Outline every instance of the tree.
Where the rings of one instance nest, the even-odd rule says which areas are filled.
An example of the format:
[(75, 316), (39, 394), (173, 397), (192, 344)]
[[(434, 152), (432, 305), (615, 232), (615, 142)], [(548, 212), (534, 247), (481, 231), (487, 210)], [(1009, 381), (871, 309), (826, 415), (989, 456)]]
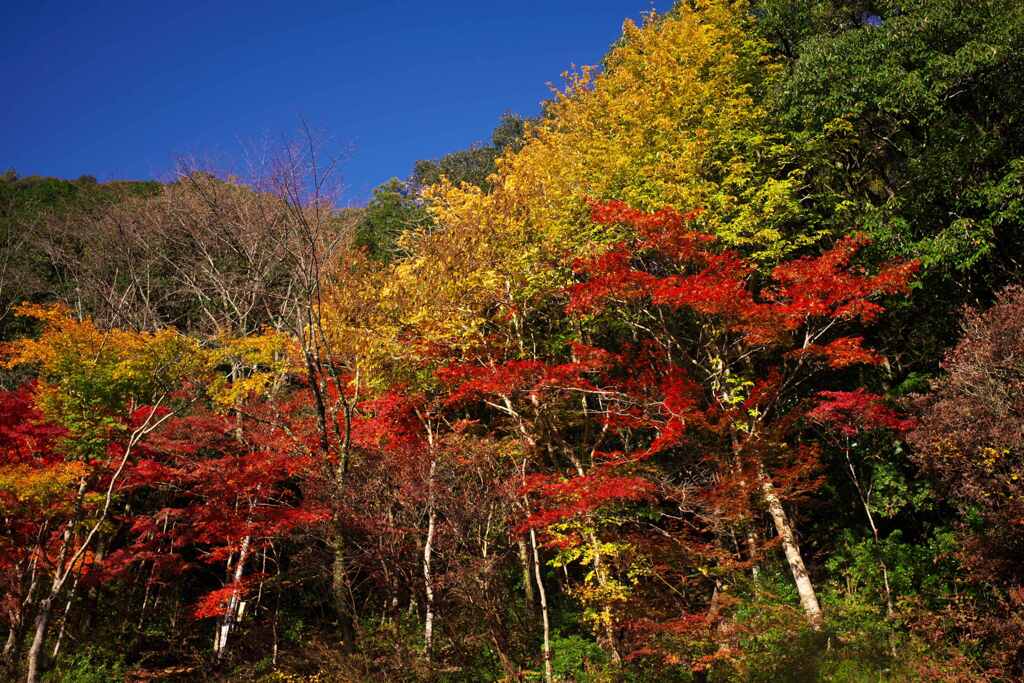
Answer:
[(489, 179), (496, 168), (497, 159), (506, 153), (519, 149), (525, 141), (526, 121), (520, 117), (512, 114), (505, 114), (493, 132), (491, 145), (474, 145), (467, 149), (450, 153), (438, 160), (419, 160), (415, 162), (412, 175), (405, 181), (393, 178), (374, 189), (372, 197), (355, 228), (355, 244), (366, 249), (371, 258), (387, 262), (402, 253), (397, 244), (402, 233), (424, 229), (434, 225), (422, 194), (423, 190), (444, 180), (457, 185), (465, 184), (482, 189), (490, 188)]
[[(272, 179), (255, 177), (248, 186), (235, 177), (223, 180), (191, 164), (183, 163), (175, 182), (161, 186), (156, 196), (134, 197), (52, 219), (42, 231), (38, 241), (64, 282), (55, 292), (68, 306), (102, 324), (147, 330), (170, 326), (195, 334), (240, 336), (258, 332), (263, 325), (282, 326), (283, 319), (294, 314), (299, 267), (296, 260), (307, 245), (285, 198), (275, 193)], [(337, 222), (331, 231), (335, 242), (347, 235), (344, 226)]]
[(1003, 290), (989, 310), (965, 310), (960, 341), (947, 354), (943, 363), (944, 374), (933, 381), (930, 393), (918, 397), (920, 423), (909, 435), (915, 463), (935, 482), (948, 501), (961, 513), (961, 529), (966, 541), (960, 561), (975, 579), (985, 581), (988, 588), (982, 591), (977, 628), (982, 637), (996, 644), (994, 651), (1007, 671), (1019, 670), (1022, 626), (1017, 614), (1024, 577), (1020, 562), (1024, 539), (1022, 531), (1024, 488), (1024, 376), (1024, 289), (1016, 286)]
[(390, 181), (374, 189), (373, 197), (367, 206), (365, 212), (355, 228), (355, 246), (365, 248), (370, 257), (382, 261), (389, 261), (397, 255), (397, 241), (399, 236), (406, 231), (420, 229), (429, 223), (429, 215), (408, 184), (393, 177)]
[(75, 492), (66, 513), (45, 530), (38, 551), (53, 548), (53, 555), (42, 554), (40, 561), (47, 569), (49, 584), (42, 589), (33, 627), (34, 632), (27, 663), (27, 677), (30, 683), (38, 680), (42, 650), (55, 605), (89, 559), (90, 550), (111, 513), (125, 474), (142, 441), (173, 415), (172, 398), (197, 368), (197, 344), (169, 330), (153, 334), (98, 330), (90, 321), (78, 322), (62, 307), (22, 306), (18, 313), (37, 319), (43, 327), (39, 340), (22, 339), (5, 346), (4, 362), (7, 368), (28, 363), (38, 368), (37, 403), (49, 421), (66, 429), (68, 437), (64, 442), (64, 460), (76, 466)]
[(757, 99), (780, 70), (768, 54), (769, 44), (752, 37), (747, 3), (715, 1), (680, 4), (669, 16), (651, 16), (640, 26), (625, 22), (622, 36), (605, 57), (602, 69), (586, 68), (568, 76), (566, 88), (546, 104), (541, 120), (528, 126), (523, 147), (501, 158), (489, 189), (443, 182), (427, 191), (437, 222), (445, 227), (481, 220), (507, 240), (529, 235), (556, 254), (584, 255), (594, 242), (607, 244), (617, 237), (588, 220), (588, 198), (617, 199), (644, 210), (704, 208), (698, 223), (721, 238), (769, 262), (820, 237), (817, 226), (803, 219), (802, 170), (791, 163), (792, 152), (779, 135), (768, 132), (766, 110)]
[(55, 223), (74, 222), (78, 216), (124, 200), (129, 197), (151, 196), (160, 190), (157, 182), (111, 182), (99, 184), (81, 179), (74, 181), (32, 176), (20, 178), (12, 169), (0, 181), (0, 327), (0, 338), (9, 339), (22, 333), (17, 316), (10, 315), (14, 306), (24, 300), (40, 301), (49, 300), (63, 288), (62, 272), (52, 269), (46, 247), (51, 226)]
[[(630, 592), (658, 562), (644, 552), (644, 520), (649, 517), (666, 534), (691, 541), (695, 552), (726, 563), (735, 551), (756, 563), (756, 539), (741, 549), (729, 550), (731, 538), (749, 536), (751, 515), (766, 513), (773, 523), (809, 624), (820, 629), (824, 616), (798, 544), (793, 516), (785, 506), (815, 487), (816, 448), (803, 437), (808, 412), (816, 405), (807, 385), (857, 364), (879, 364), (883, 357), (865, 347), (857, 331), (885, 310), (873, 298), (905, 292), (916, 264), (888, 264), (872, 275), (852, 262), (865, 243), (862, 237), (847, 237), (817, 256), (789, 259), (762, 275), (754, 264), (709, 235), (688, 228), (690, 218), (669, 210), (650, 215), (614, 201), (593, 206), (594, 222), (622, 227), (633, 236), (602, 255), (576, 261), (577, 282), (568, 291), (567, 312), (579, 322), (569, 362), (477, 358), (445, 370), (441, 377), (454, 387), (449, 401), (475, 400), (510, 419), (509, 434), (519, 434), (536, 464), (542, 457), (555, 468), (528, 478), (525, 490), (537, 498), (527, 526), (544, 531), (565, 560), (588, 563), (594, 585), (579, 592), (585, 601), (594, 600), (596, 625), (606, 632), (605, 646), (616, 656), (619, 622), (615, 612), (629, 612)], [(700, 544), (674, 521), (680, 511), (704, 532)], [(723, 547), (720, 553), (704, 551), (709, 541)], [(680, 479), (698, 482), (695, 488), (677, 483)]]
[(497, 169), (497, 160), (506, 153), (516, 151), (522, 147), (528, 134), (526, 120), (514, 114), (506, 113), (492, 132), (491, 145), (475, 144), (468, 148), (447, 154), (438, 160), (419, 160), (414, 165), (413, 173), (409, 181), (412, 187), (421, 190), (444, 179), (458, 186), (464, 184), (486, 190), (491, 188), (490, 176)]
[(970, 564), (979, 568), (990, 567), (1012, 587), (1023, 580), (1017, 560), (1024, 537), (1020, 534), (1024, 511), (1019, 507), (1022, 467), (1021, 445), (1024, 441), (1024, 406), (1021, 402), (1024, 381), (1024, 290), (1014, 286), (1001, 292), (995, 304), (986, 311), (966, 310), (960, 342), (947, 354), (943, 364), (944, 374), (933, 383), (932, 392), (920, 398), (920, 423), (910, 436), (918, 465), (937, 480), (965, 515), (969, 530), (983, 549)]
[[(191, 611), (197, 619), (217, 618), (213, 650), (218, 662), (227, 658), (231, 634), (238, 628), (249, 604), (274, 577), (266, 573), (267, 559), (278, 543), (300, 531), (318, 527), (331, 518), (329, 511), (317, 506), (317, 498), (304, 496), (302, 482), (315, 476), (320, 464), (310, 449), (304, 449), (273, 423), (274, 408), (262, 400), (248, 402), (246, 414), (252, 416), (241, 425), (230, 417), (196, 411), (169, 421), (158, 435), (148, 441), (127, 477), (129, 490), (147, 489), (149, 497), (165, 497), (163, 506), (145, 509), (132, 518), (129, 543), (110, 556), (108, 574), (122, 573), (136, 565), (149, 565), (146, 592), (168, 580), (182, 581), (185, 574), (207, 575), (204, 565), (222, 574), (221, 583), (198, 598)], [(144, 605), (139, 620), (146, 616)]]
[[(870, 447), (865, 447), (863, 441), (870, 441), (872, 433), (885, 432), (904, 433), (915, 425), (913, 420), (903, 418), (885, 403), (881, 396), (867, 392), (862, 388), (853, 391), (825, 391), (820, 394), (821, 402), (807, 415), (810, 419), (824, 426), (833, 437), (834, 445), (842, 452), (847, 470), (867, 519), (877, 552), (881, 543), (881, 536), (875, 517), (876, 509), (871, 497), (875, 487), (870, 474), (864, 475), (854, 461), (853, 453), (857, 451), (871, 453)], [(887, 614), (892, 618), (894, 610), (893, 594), (889, 579), (889, 570), (884, 559), (880, 559)]]
[(754, 30), (767, 35), (777, 49), (788, 56), (786, 75), (769, 86), (763, 105), (770, 111), (769, 128), (783, 135), (806, 177), (805, 206), (816, 222), (831, 230), (856, 225), (875, 240), (875, 251), (887, 257), (920, 259), (926, 283), (914, 309), (907, 309), (887, 333), (895, 372), (930, 372), (953, 339), (949, 321), (960, 307), (979, 298), (989, 301), (991, 293), (1020, 276), (1018, 245), (1021, 240), (1022, 160), (1024, 141), (1013, 122), (1021, 118), (1021, 84), (1007, 75), (1021, 71), (1024, 42), (1024, 13), (1019, 2), (997, 0), (964, 4), (955, 0), (853, 2), (765, 0), (756, 3)]
[(68, 515), (73, 505), (75, 487), (85, 468), (80, 462), (66, 462), (56, 448), (65, 431), (47, 422), (35, 407), (31, 389), (27, 386), (15, 391), (5, 391), (0, 396), (0, 505), (3, 521), (0, 543), (0, 584), (3, 588), (3, 617), (9, 630), (3, 653), (4, 665), (12, 672), (42, 582), (41, 578), (47, 568), (41, 561), (54, 552), (49, 529)]

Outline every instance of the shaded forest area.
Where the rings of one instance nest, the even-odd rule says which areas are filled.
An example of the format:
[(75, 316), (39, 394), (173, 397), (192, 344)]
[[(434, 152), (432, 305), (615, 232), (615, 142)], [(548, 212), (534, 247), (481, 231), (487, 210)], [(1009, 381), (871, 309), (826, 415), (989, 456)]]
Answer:
[(1016, 0), (692, 0), (624, 29), (599, 66), (570, 72), (536, 119), (505, 116), (489, 142), (415, 165), (409, 177), (382, 184), (366, 207), (338, 209), (338, 167), (308, 130), (242, 176), (184, 164), (172, 183), (0, 177), (0, 606), (3, 678), (30, 681), (187, 680), (329, 681), (1024, 681), (1024, 6)]

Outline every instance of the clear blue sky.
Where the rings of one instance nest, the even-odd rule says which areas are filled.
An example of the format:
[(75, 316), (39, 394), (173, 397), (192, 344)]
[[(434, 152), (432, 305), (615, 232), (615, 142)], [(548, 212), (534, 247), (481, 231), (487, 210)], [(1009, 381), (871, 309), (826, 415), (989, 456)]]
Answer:
[(101, 179), (167, 178), (179, 154), (231, 160), (239, 155), (240, 143), (295, 132), (301, 116), (330, 135), (335, 147), (349, 149), (343, 169), (348, 201), (364, 201), (372, 187), (392, 176), (407, 176), (416, 159), (432, 158), (486, 139), (504, 111), (533, 115), (569, 65), (596, 63), (619, 34), (623, 18), (670, 9), (672, 0), (555, 0), (544, 2), (309, 2), (104, 2), (4, 0), (0, 4), (0, 170), (14, 167), (20, 175), (38, 174), (74, 178), (86, 173)]

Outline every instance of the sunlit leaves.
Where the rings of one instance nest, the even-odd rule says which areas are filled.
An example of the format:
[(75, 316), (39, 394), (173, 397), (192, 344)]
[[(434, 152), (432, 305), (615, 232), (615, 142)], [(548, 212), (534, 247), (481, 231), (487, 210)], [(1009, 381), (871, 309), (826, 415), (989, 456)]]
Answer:
[(84, 457), (99, 457), (104, 455), (108, 438), (126, 427), (131, 413), (140, 406), (154, 403), (162, 396), (180, 390), (182, 384), (196, 377), (199, 366), (199, 347), (196, 341), (172, 330), (162, 330), (154, 333), (134, 332), (119, 329), (101, 330), (88, 320), (80, 321), (71, 316), (70, 311), (60, 306), (25, 305), (18, 309), (19, 314), (37, 320), (42, 327), (38, 338), (16, 340), (3, 348), (4, 364), (8, 367), (31, 365), (38, 373), (37, 393), (40, 408), (50, 420), (65, 427), (75, 439), (75, 449)]
[(247, 399), (273, 393), (275, 387), (279, 388), (285, 377), (295, 366), (297, 353), (291, 338), (281, 333), (268, 331), (261, 334), (238, 338), (215, 339), (204, 354), (203, 361), (211, 379), (207, 387), (208, 394), (215, 403), (223, 408), (236, 405)]

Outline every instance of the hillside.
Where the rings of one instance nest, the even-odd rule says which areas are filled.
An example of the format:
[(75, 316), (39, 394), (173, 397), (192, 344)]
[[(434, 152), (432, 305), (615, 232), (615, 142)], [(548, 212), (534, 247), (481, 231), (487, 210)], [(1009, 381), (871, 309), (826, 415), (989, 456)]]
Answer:
[(1024, 681), (1024, 102), (1024, 6), (1015, 0), (800, 0), (700, 0), (625, 26), (598, 66), (572, 70), (536, 118), (502, 117), (490, 140), (415, 165), (378, 187), (366, 207), (339, 210), (311, 135), (281, 144), (257, 183), (191, 168), (167, 184), (5, 177), (0, 182), (3, 250), (0, 422), (0, 577), (5, 666), (11, 680), (504, 681)]

